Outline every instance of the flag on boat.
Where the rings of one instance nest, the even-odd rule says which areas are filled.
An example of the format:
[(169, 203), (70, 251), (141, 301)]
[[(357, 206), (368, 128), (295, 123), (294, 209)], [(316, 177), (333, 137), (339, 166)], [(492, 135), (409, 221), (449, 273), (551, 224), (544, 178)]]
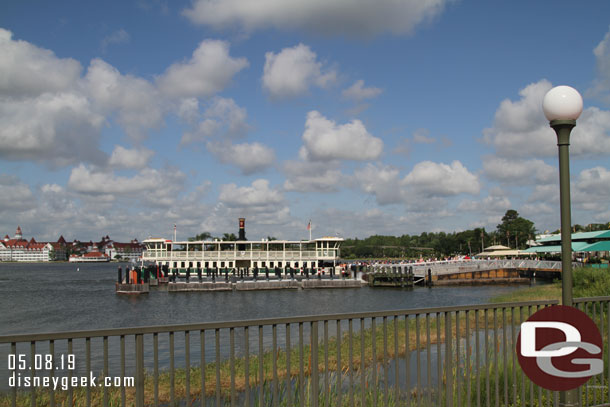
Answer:
[(311, 230), (311, 220), (309, 220), (309, 222), (307, 226), (307, 230)]

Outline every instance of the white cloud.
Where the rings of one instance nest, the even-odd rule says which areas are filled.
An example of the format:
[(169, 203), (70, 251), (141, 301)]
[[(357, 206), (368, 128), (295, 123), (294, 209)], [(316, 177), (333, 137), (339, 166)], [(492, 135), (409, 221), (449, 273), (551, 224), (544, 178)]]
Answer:
[(294, 161), (288, 161), (283, 164), (283, 169), (287, 179), (284, 184), (284, 189), (288, 191), (305, 192), (336, 192), (339, 186), (345, 178), (335, 163)]
[(0, 82), (0, 158), (8, 160), (29, 160), (46, 163), (54, 167), (58, 167), (82, 161), (87, 161), (101, 164), (106, 157), (98, 148), (99, 132), (105, 119), (92, 107), (88, 99), (78, 89), (81, 66), (76, 60), (58, 58), (50, 51), (39, 48), (24, 41), (13, 40), (11, 31), (0, 29)]
[(331, 83), (335, 81), (337, 74), (335, 70), (329, 69), (323, 69), (323, 64), (317, 61), (317, 55), (307, 46), (303, 44), (290, 48), (285, 48), (277, 54), (270, 52), (265, 53), (265, 62), (262, 80), (263, 88), (270, 93), (271, 98), (278, 99), (296, 97), (307, 93), (310, 87), (314, 85), (324, 89)]
[(198, 120), (199, 116), (199, 104), (198, 99), (193, 97), (187, 98), (181, 100), (178, 106), (177, 113), (181, 120), (187, 123), (193, 123)]
[(493, 189), (489, 194), (489, 195), (480, 200), (464, 200), (459, 203), (457, 208), (461, 211), (469, 211), (490, 217), (498, 216), (505, 213), (506, 210), (510, 209), (511, 203), (509, 199), (501, 189)]
[(68, 182), (68, 188), (73, 191), (86, 196), (99, 197), (112, 201), (122, 197), (129, 198), (143, 199), (148, 204), (154, 206), (168, 206), (174, 203), (183, 187), (185, 176), (181, 171), (174, 169), (166, 169), (162, 171), (150, 168), (144, 168), (132, 177), (118, 176), (110, 171), (101, 171), (93, 170), (82, 164), (72, 169)]
[(53, 52), (35, 46), (25, 41), (13, 40), (11, 31), (0, 28), (0, 71), (0, 96), (5, 97), (35, 97), (47, 92), (64, 92), (70, 90), (79, 78), (82, 67), (80, 63), (73, 59), (64, 59), (56, 57)]
[[(494, 127), (483, 130), (483, 141), (496, 148), (497, 155), (510, 158), (515, 157), (522, 159), (526, 157), (555, 157), (557, 153), (557, 144), (555, 132), (551, 129), (542, 112), (542, 100), (547, 91), (553, 86), (545, 79), (527, 86), (519, 92), (521, 99), (515, 102), (508, 99), (503, 100), (495, 114)], [(572, 133), (571, 138), (570, 154), (574, 156), (606, 154), (610, 153), (610, 112), (593, 107), (585, 108)]]
[(553, 131), (549, 126), (542, 111), (542, 100), (547, 91), (553, 86), (545, 79), (527, 86), (519, 92), (521, 99), (516, 102), (506, 99), (502, 101), (495, 115), (494, 127), (483, 130), (483, 139), (486, 143), (495, 146), (498, 155), (508, 157), (519, 157), (528, 156), (547, 157), (556, 155), (556, 138)]
[(122, 75), (117, 69), (100, 59), (94, 59), (89, 66), (87, 74), (84, 79), (84, 88), (98, 109), (105, 114), (118, 113), (117, 120), (132, 139), (141, 140), (144, 136), (144, 129), (157, 128), (162, 124), (164, 114), (159, 95), (155, 87), (149, 81), (130, 75)]
[(559, 188), (558, 182), (553, 183), (536, 185), (531, 192), (526, 201), (530, 203), (541, 202), (554, 202), (559, 203)]
[(593, 84), (592, 88), (587, 91), (587, 95), (599, 98), (609, 105), (610, 103), (610, 29), (605, 35), (603, 40), (596, 46), (593, 52), (596, 58), (597, 72), (597, 76)]
[[(209, 141), (211, 139), (215, 139), (223, 141), (242, 138), (247, 132), (249, 128), (247, 121), (247, 113), (245, 109), (237, 105), (233, 99), (228, 98), (216, 97), (212, 101), (206, 110), (203, 115), (203, 120), (192, 130), (185, 132), (181, 140), (182, 145), (199, 142)], [(194, 116), (192, 109), (195, 107), (191, 100), (185, 110), (191, 110), (187, 114)]]
[(271, 166), (275, 160), (275, 153), (272, 149), (258, 142), (233, 144), (229, 142), (210, 142), (206, 144), (207, 149), (217, 157), (221, 162), (233, 165), (240, 169), (242, 175), (249, 175), (263, 170)]
[(242, 208), (247, 207), (251, 209), (263, 210), (275, 207), (284, 203), (284, 196), (276, 189), (272, 189), (268, 180), (264, 179), (258, 179), (252, 182), (251, 186), (238, 187), (237, 185), (232, 183), (221, 186), (219, 197), (219, 201), (231, 208)]
[(321, 161), (339, 159), (360, 161), (378, 159), (383, 151), (383, 141), (371, 135), (359, 119), (346, 124), (340, 125), (326, 118), (316, 111), (312, 111), (308, 113), (304, 132), (302, 137), (304, 144), (301, 148), (299, 153), (302, 159), (312, 161)]
[(509, 159), (491, 156), (488, 156), (483, 158), (483, 169), (484, 173), (489, 179), (500, 182), (510, 184), (526, 185), (535, 183), (538, 184), (545, 184), (551, 182), (556, 181), (558, 176), (558, 170), (554, 167), (545, 163), (544, 161), (536, 159), (523, 160), (517, 159)]
[(300, 1), (270, 0), (194, 0), (192, 7), (183, 12), (192, 22), (211, 26), (217, 29), (237, 26), (249, 31), (270, 27), (289, 30), (304, 29), (318, 34), (368, 37), (385, 33), (400, 34), (410, 34), (416, 26), (437, 16), (442, 12), (447, 0), (380, 0), (373, 2), (366, 0), (314, 0)]
[(344, 98), (352, 100), (356, 102), (360, 102), (366, 99), (370, 99), (376, 97), (382, 93), (382, 89), (375, 87), (364, 87), (364, 80), (357, 80), (354, 84), (347, 89), (343, 90), (342, 95)]
[(364, 168), (355, 170), (354, 173), (354, 179), (359, 188), (363, 191), (376, 197), (378, 204), (382, 205), (398, 203), (404, 200), (403, 190), (399, 176), (399, 171), (395, 168), (387, 166), (378, 166), (371, 164), (367, 164)]
[(246, 58), (234, 58), (229, 55), (229, 42), (217, 40), (203, 40), (193, 54), (189, 61), (174, 64), (169, 67), (164, 74), (157, 78), (157, 83), (161, 92), (171, 97), (181, 98), (192, 97), (209, 97), (219, 92), (228, 86), (234, 76), (243, 69), (250, 66)]
[(413, 134), (413, 141), (414, 143), (425, 144), (432, 144), (436, 142), (436, 138), (430, 137), (430, 133), (429, 129), (421, 128), (416, 130), (415, 130)]
[(606, 110), (602, 110), (595, 107), (590, 107), (585, 109), (577, 121), (577, 125), (573, 130), (570, 139), (570, 156), (584, 156), (606, 154), (610, 154), (610, 111)]
[(124, 146), (116, 145), (111, 155), (108, 163), (110, 167), (117, 169), (141, 169), (146, 167), (154, 154), (153, 151), (145, 148), (135, 149), (129, 149), (122, 147)]
[(101, 164), (105, 159), (105, 154), (98, 149), (99, 132), (104, 122), (103, 117), (93, 111), (88, 101), (85, 97), (72, 93), (46, 93), (38, 97), (15, 100), (0, 97), (0, 158), (8, 160), (29, 160), (46, 163), (58, 167), (83, 161)]
[(115, 31), (103, 38), (101, 44), (102, 52), (106, 52), (109, 45), (116, 44), (122, 44), (130, 42), (130, 36), (128, 32), (121, 28), (121, 29)]
[(4, 174), (0, 174), (0, 212), (3, 216), (7, 216), (9, 213), (20, 212), (30, 209), (34, 206), (33, 202), (34, 198), (30, 187), (22, 182), (16, 177)]
[(572, 200), (575, 205), (584, 210), (598, 213), (610, 210), (610, 190), (608, 187), (610, 184), (610, 170), (600, 166), (592, 168), (581, 171), (577, 179), (573, 181), (574, 189), (572, 193)]
[[(233, 165), (239, 168), (242, 174), (247, 175), (263, 170), (272, 165), (275, 159), (274, 150), (258, 142), (246, 143), (235, 143), (234, 140), (243, 139), (250, 127), (247, 122), (247, 113), (245, 109), (237, 105), (233, 99), (227, 98), (215, 97), (202, 116), (202, 120), (193, 128), (183, 134), (181, 141), (182, 146), (198, 143), (205, 143), (206, 149), (222, 162)], [(184, 116), (194, 118), (197, 112), (198, 104), (195, 99), (186, 99), (181, 106), (181, 111)]]
[(480, 184), (477, 176), (471, 173), (464, 167), (462, 163), (456, 160), (450, 165), (425, 161), (416, 164), (412, 171), (403, 179), (403, 184), (414, 189), (414, 193), (422, 198), (431, 197), (445, 197), (464, 193), (471, 194), (478, 194), (480, 190)]

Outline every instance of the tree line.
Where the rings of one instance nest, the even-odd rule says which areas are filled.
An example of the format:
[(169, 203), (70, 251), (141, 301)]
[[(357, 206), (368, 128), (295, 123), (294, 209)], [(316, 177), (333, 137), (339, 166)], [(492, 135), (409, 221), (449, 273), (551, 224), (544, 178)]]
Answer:
[(386, 236), (382, 235), (376, 235), (363, 239), (346, 239), (342, 245), (342, 258), (372, 258), (395, 257), (411, 258), (428, 257), (440, 258), (458, 255), (467, 255), (471, 256), (480, 253), (486, 246), (501, 245), (512, 248), (523, 249), (527, 248), (527, 241), (535, 239), (536, 230), (533, 222), (520, 216), (516, 210), (509, 209), (506, 213), (494, 231), (488, 231), (484, 228), (477, 228), (453, 233), (441, 232), (432, 233), (424, 232), (419, 235)]
[[(419, 235), (412, 235), (404, 234), (400, 236), (376, 235), (370, 236), (364, 239), (352, 238), (345, 239), (341, 247), (342, 258), (383, 258), (387, 257), (414, 258), (424, 257), (441, 258), (459, 255), (467, 255), (471, 256), (482, 252), (487, 246), (502, 245), (510, 248), (522, 250), (528, 247), (527, 242), (536, 238), (536, 229), (533, 222), (520, 216), (516, 210), (508, 209), (495, 230), (488, 231), (484, 228), (478, 228), (457, 232), (424, 232)], [(584, 225), (573, 225), (573, 232), (592, 231), (610, 229), (610, 223)], [(209, 232), (204, 232), (187, 239), (190, 241), (211, 240), (215, 239)], [(237, 236), (232, 233), (225, 233), (217, 239), (224, 241), (237, 241)], [(276, 238), (268, 236), (266, 240), (276, 240)], [(558, 230), (552, 233), (559, 233)]]

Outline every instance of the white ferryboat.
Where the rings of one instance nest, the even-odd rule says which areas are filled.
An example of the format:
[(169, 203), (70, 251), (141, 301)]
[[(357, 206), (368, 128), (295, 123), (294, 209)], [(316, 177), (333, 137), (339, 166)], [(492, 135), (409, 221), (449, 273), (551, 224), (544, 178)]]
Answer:
[(344, 239), (337, 237), (325, 237), (314, 239), (297, 241), (281, 240), (271, 240), (251, 241), (245, 239), (245, 218), (239, 218), (239, 236), (237, 241), (208, 240), (204, 241), (176, 241), (160, 238), (150, 238), (143, 241), (145, 248), (142, 255), (143, 262), (151, 262), (162, 266), (166, 266), (171, 270), (175, 269), (180, 272), (186, 269), (243, 269), (247, 270), (254, 269), (277, 268), (312, 269), (317, 270), (336, 267), (340, 257), (340, 245)]

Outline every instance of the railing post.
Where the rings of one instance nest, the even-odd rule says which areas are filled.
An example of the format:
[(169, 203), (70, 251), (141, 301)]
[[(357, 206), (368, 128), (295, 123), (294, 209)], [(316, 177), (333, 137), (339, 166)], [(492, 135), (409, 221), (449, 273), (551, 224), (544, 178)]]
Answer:
[(310, 404), (314, 407), (318, 406), (319, 391), (318, 364), (318, 321), (311, 322), (311, 367), (310, 365), (312, 385), (311, 390), (312, 391), (311, 398), (312, 403)]
[(136, 348), (136, 384), (135, 382), (136, 390), (136, 407), (144, 407), (144, 359), (143, 338), (143, 334), (135, 334)]
[(446, 393), (445, 395), (446, 399), (446, 407), (453, 407), (453, 385), (452, 346), (452, 338), (451, 315), (451, 311), (445, 311), (445, 349)]

